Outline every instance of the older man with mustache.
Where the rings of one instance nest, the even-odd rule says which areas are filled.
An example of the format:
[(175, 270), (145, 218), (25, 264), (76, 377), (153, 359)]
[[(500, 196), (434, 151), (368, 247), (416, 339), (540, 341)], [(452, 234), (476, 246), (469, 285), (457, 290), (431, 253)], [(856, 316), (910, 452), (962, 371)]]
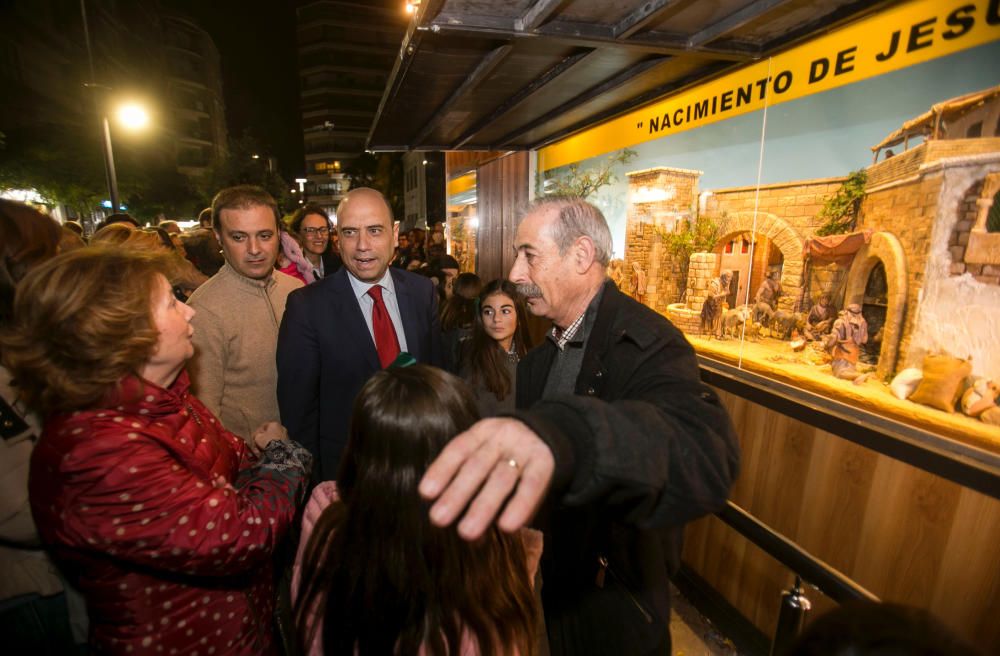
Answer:
[(526, 297), (530, 312), (551, 319), (554, 326), (544, 343), (524, 357), (518, 367), (517, 410), (512, 416), (482, 420), (454, 439), (431, 466), (421, 482), (420, 494), (434, 502), (429, 513), (434, 524), (445, 526), (457, 521), (460, 535), (474, 541), (495, 523), (503, 531), (515, 531), (532, 520), (545, 532), (542, 595), (551, 654), (670, 654), (668, 578), (680, 552), (680, 530), (686, 522), (722, 507), (738, 469), (738, 449), (732, 425), (715, 392), (700, 382), (694, 351), (680, 332), (667, 320), (619, 291), (606, 275), (612, 236), (599, 209), (579, 198), (546, 198), (530, 206), (518, 228), (515, 243), (517, 256), (509, 277)]

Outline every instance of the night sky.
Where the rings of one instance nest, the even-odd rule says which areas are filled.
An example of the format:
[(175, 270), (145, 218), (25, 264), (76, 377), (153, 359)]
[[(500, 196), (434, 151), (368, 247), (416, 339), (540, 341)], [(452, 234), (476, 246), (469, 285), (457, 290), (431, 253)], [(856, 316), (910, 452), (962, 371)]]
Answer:
[(220, 53), (227, 124), (230, 137), (237, 137), (246, 133), (257, 139), (264, 153), (278, 157), (278, 169), (287, 181), (304, 174), (303, 142), (300, 119), (295, 34), (295, 0), (218, 0), (210, 2), (203, 0), (162, 0), (163, 7), (184, 12), (197, 21), (212, 37)]

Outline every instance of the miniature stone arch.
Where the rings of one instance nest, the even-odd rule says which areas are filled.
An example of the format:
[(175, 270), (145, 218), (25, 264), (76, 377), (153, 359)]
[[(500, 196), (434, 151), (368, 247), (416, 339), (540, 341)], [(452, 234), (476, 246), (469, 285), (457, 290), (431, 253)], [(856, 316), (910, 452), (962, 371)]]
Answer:
[(872, 235), (871, 241), (860, 249), (855, 256), (848, 274), (845, 298), (845, 304), (855, 302), (862, 303), (869, 276), (877, 264), (881, 262), (885, 268), (888, 290), (886, 315), (877, 370), (877, 376), (884, 379), (894, 374), (903, 326), (903, 320), (907, 302), (907, 270), (905, 254), (902, 245), (896, 236), (888, 232), (877, 232)]
[(1000, 194), (1000, 172), (994, 172), (987, 175), (984, 180), (981, 194), (977, 201), (978, 210), (975, 223), (970, 233), (964, 259), (965, 263), (1000, 265), (1000, 232), (991, 229), (987, 224), (987, 220)]
[(783, 257), (781, 283), (783, 293), (779, 301), (779, 307), (790, 310), (800, 298), (803, 286), (803, 241), (795, 230), (781, 218), (767, 212), (757, 212), (755, 221), (753, 211), (730, 213), (720, 222), (718, 243), (722, 243), (740, 233), (759, 233), (765, 235), (780, 251)]

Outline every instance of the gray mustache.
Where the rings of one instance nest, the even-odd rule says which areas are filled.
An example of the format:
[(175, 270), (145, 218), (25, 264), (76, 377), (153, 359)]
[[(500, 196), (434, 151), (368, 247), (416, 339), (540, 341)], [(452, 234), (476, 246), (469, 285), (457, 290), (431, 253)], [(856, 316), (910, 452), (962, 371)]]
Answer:
[(541, 297), (542, 293), (540, 289), (537, 285), (529, 284), (518, 284), (516, 287), (518, 293), (527, 298)]

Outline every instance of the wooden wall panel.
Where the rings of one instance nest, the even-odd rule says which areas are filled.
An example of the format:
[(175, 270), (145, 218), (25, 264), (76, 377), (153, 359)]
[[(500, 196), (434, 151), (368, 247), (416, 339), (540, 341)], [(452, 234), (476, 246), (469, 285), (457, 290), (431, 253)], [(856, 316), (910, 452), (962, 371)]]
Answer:
[[(933, 606), (945, 621), (952, 625), (959, 625), (968, 617), (980, 617), (972, 628), (973, 634), (982, 637), (982, 643), (995, 646), (1000, 645), (1000, 624), (997, 620), (997, 614), (1000, 610), (1000, 568), (996, 567), (1000, 542), (1000, 505), (989, 497), (969, 489), (962, 489), (949, 541), (940, 564), (933, 597)], [(979, 600), (986, 600), (986, 607), (994, 611), (988, 614), (977, 608)]]
[[(480, 165), (477, 171), (478, 210), (480, 223), (478, 234), (478, 264), (477, 273), (484, 283), (509, 274), (515, 258), (513, 245), (521, 209), (528, 203), (529, 181), (529, 152), (521, 151), (508, 154)], [(529, 313), (528, 330), (537, 345), (551, 324), (546, 320), (535, 317)]]
[(939, 569), (956, 511), (960, 490), (959, 486), (895, 460), (880, 456), (859, 542), (858, 553), (852, 572), (857, 580), (883, 598), (902, 601), (910, 599), (931, 600)]
[(816, 441), (814, 456), (810, 465), (808, 478), (813, 484), (806, 486), (799, 526), (798, 543), (809, 552), (825, 554), (824, 561), (840, 571), (849, 571), (856, 562), (859, 540), (841, 540), (842, 533), (861, 534), (862, 524), (872, 487), (878, 454), (868, 449), (825, 433)]
[[(988, 653), (1000, 653), (1000, 560), (996, 545), (1000, 544), (1000, 505), (999, 501), (799, 422), (729, 393), (719, 391), (740, 436), (743, 469), (730, 498), (820, 558), (851, 577), (883, 599), (926, 608)], [(721, 521), (712, 517), (692, 523), (686, 532), (684, 561), (768, 636), (773, 634), (781, 592), (789, 587), (794, 575)], [(811, 587), (807, 592), (818, 614), (834, 604)]]
[(529, 152), (522, 151), (509, 154), (481, 165), (477, 170), (477, 187), (479, 223), (478, 240), (478, 273), (484, 282), (507, 275), (513, 263), (513, 240), (519, 218), (518, 212), (528, 200), (529, 182)]
[(487, 161), (500, 157), (503, 153), (491, 151), (446, 151), (445, 156), (446, 172), (449, 179), (455, 176), (463, 174), (475, 169), (481, 164)]

